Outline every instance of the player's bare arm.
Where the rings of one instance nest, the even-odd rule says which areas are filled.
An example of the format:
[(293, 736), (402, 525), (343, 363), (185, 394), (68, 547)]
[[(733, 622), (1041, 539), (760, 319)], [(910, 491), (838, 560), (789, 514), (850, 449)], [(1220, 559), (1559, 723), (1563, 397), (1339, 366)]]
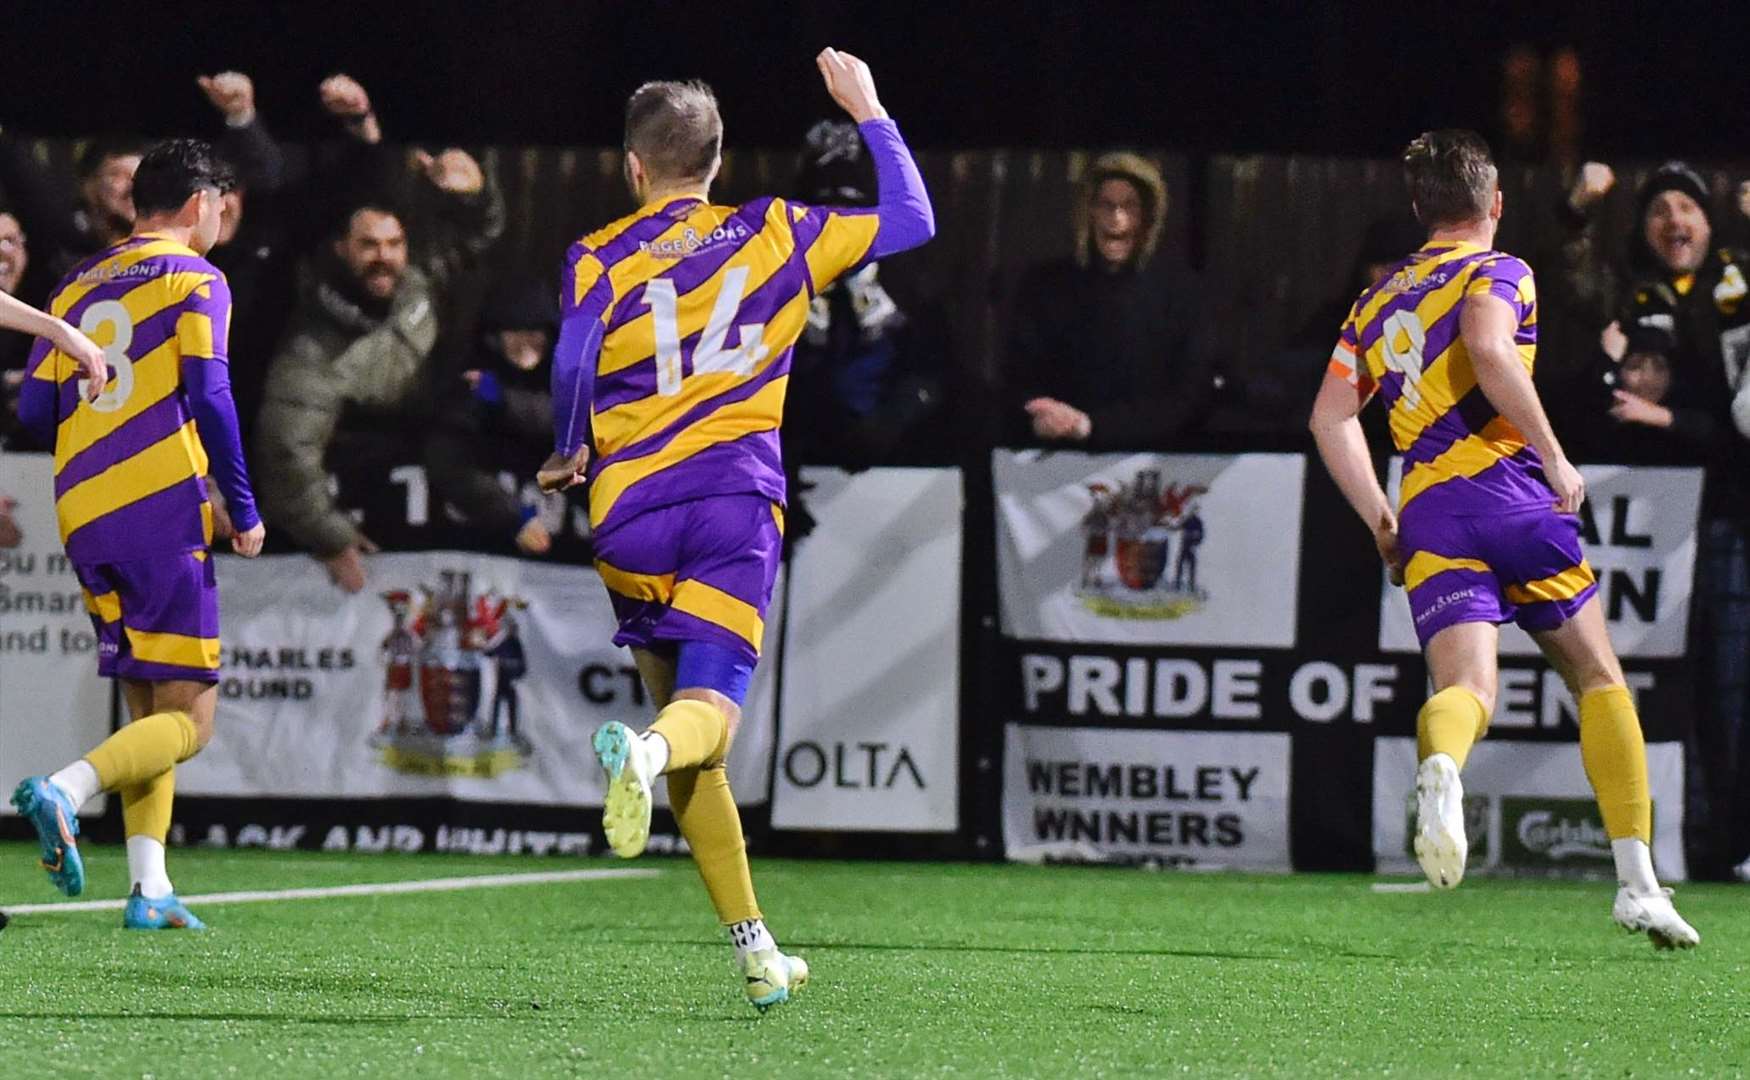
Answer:
[(1396, 515), (1378, 480), (1358, 416), (1369, 397), (1336, 374), (1327, 374), (1315, 401), (1309, 426), (1325, 465), (1350, 505), (1373, 533), (1377, 547), (1394, 584), (1403, 584), (1403, 561), (1398, 548)]
[(1461, 337), (1473, 364), (1478, 384), (1494, 409), (1521, 431), (1543, 460), (1546, 478), (1555, 496), (1558, 511), (1568, 514), (1577, 513), (1585, 495), (1584, 480), (1562, 450), (1537, 395), (1532, 379), (1514, 340), (1519, 318), (1509, 303), (1495, 296), (1475, 296), (1466, 299), (1460, 318)]
[(69, 356), (81, 370), (85, 385), (85, 400), (95, 401), (104, 391), (108, 378), (108, 366), (101, 349), (78, 329), (65, 321), (37, 309), (5, 293), (0, 293), (0, 326), (47, 339), (57, 350)]

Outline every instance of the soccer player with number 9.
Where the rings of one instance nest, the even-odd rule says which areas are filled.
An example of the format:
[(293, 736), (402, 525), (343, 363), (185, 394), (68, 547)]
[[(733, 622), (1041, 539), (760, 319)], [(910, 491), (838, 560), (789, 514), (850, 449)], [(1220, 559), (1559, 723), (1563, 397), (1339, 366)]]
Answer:
[[(1431, 884), (1450, 889), (1461, 881), (1468, 852), (1459, 770), (1487, 728), (1496, 689), (1498, 625), (1512, 620), (1531, 634), (1578, 702), (1581, 759), (1598, 801), (1620, 880), (1612, 918), (1662, 948), (1688, 948), (1700, 942), (1657, 881), (1650, 858), (1651, 810), (1644, 742), (1635, 703), (1607, 634), (1594, 575), (1581, 550), (1579, 518), (1585, 483), (1552, 432), (1531, 378), (1537, 330), (1536, 294), (1529, 266), (1492, 246), (1504, 203), (1487, 143), (1470, 131), (1428, 131), (1410, 144), (1403, 157), (1414, 209), (1430, 239), (1359, 296), (1345, 322), (1310, 423), (1321, 454), (1338, 486), (1369, 528), (1395, 582), (1404, 585), (1435, 692), (1419, 712), (1416, 855)], [(1356, 414), (1377, 391), (1389, 411), (1391, 433), (1404, 465), (1399, 507), (1395, 512), (1376, 478)]]
[(21, 420), (54, 450), (56, 506), (62, 537), (97, 632), (99, 674), (120, 680), (132, 722), (79, 760), (51, 775), (27, 778), (11, 801), (36, 828), (50, 880), (69, 896), (82, 892), (85, 874), (76, 839), (78, 807), (102, 790), (120, 794), (133, 889), (122, 920), (133, 929), (201, 928), (202, 924), (176, 896), (165, 867), (164, 843), (171, 819), (175, 765), (199, 752), (212, 735), (220, 656), (218, 599), (211, 553), (213, 514), (205, 486), (209, 468), (226, 500), (238, 554), (254, 558), (265, 539), (243, 458), (228, 377), (229, 290), (224, 275), (203, 257), (218, 237), (221, 197), (234, 184), (229, 168), (202, 141), (172, 140), (155, 145), (142, 159), (132, 184), (137, 217), (133, 235), (73, 268), (51, 298), (50, 311), (96, 341), (109, 370), (107, 384), (93, 383), (64, 344), (41, 339), (32, 353), (20, 402)]
[(725, 762), (760, 646), (780, 550), (785, 490), (778, 435), (793, 345), (804, 330), (810, 299), (840, 275), (866, 262), (918, 246), (933, 236), (933, 211), (909, 152), (878, 100), (868, 67), (852, 55), (828, 48), (816, 60), (830, 96), (857, 121), (877, 169), (878, 206), (858, 209), (815, 207), (767, 197), (739, 206), (713, 205), (707, 192), (720, 164), (722, 126), (714, 96), (703, 83), (654, 82), (638, 88), (626, 106), (626, 175), (640, 210), (580, 240), (568, 253), (560, 291), (564, 314), (553, 373), (556, 450), (538, 476), (545, 490), (587, 481), (597, 565), (621, 623), (614, 642), (630, 648), (661, 712), (642, 736), (615, 722), (596, 732), (594, 747), (608, 777), (603, 820), (610, 845), (623, 858), (640, 854), (649, 836), (653, 779), (667, 775), (670, 802), (720, 920), (729, 930), (750, 1002), (762, 1010), (785, 1000), (807, 980), (806, 964), (779, 952), (757, 905)]

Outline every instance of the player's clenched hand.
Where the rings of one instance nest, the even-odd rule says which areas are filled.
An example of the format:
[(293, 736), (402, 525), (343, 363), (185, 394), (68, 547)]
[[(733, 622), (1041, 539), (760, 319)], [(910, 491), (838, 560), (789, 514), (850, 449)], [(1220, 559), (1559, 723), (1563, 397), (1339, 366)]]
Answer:
[(232, 540), (233, 551), (246, 558), (255, 558), (260, 554), (265, 540), (266, 532), (265, 525), (258, 521), (256, 525), (249, 530), (233, 535)]
[(79, 368), (82, 375), (85, 400), (93, 402), (104, 392), (108, 379), (108, 365), (102, 350), (82, 332), (62, 320), (51, 337), (51, 342), (55, 348), (70, 357)]
[(870, 70), (865, 62), (851, 54), (828, 47), (817, 56), (817, 63), (830, 97), (859, 124), (871, 119), (884, 118), (888, 115), (879, 103)]
[(1585, 482), (1577, 468), (1563, 457), (1545, 463), (1545, 478), (1556, 497), (1555, 508), (1561, 514), (1577, 514), (1585, 498)]
[(478, 193), (484, 187), (484, 173), (478, 162), (465, 151), (451, 147), (434, 156), (424, 151), (415, 151), (414, 161), (434, 186), (448, 194), (466, 196)]
[(568, 457), (555, 452), (543, 464), (537, 472), (537, 483), (542, 491), (550, 493), (561, 491), (584, 482), (589, 453), (586, 445)]
[(256, 113), (253, 82), (248, 75), (234, 71), (226, 71), (215, 75), (197, 77), (197, 84), (209, 100), (222, 114), (229, 125), (239, 127), (248, 125), (254, 120)]
[(1374, 528), (1374, 537), (1377, 549), (1388, 571), (1389, 579), (1393, 585), (1402, 586), (1405, 580), (1404, 571), (1404, 562), (1399, 541), (1397, 521), (1388, 513)]

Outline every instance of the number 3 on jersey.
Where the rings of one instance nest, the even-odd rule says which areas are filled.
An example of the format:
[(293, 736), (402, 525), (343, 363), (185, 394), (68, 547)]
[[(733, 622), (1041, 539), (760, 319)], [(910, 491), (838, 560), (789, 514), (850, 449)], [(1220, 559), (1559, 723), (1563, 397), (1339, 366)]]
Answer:
[[(91, 304), (82, 314), (79, 329), (87, 336), (95, 340), (103, 336), (99, 329), (107, 324), (112, 327), (110, 344), (103, 346), (104, 357), (113, 374), (104, 391), (90, 406), (95, 412), (108, 413), (120, 410), (131, 395), (134, 385), (134, 364), (126, 352), (132, 345), (135, 325), (126, 307), (117, 300), (104, 300)], [(89, 380), (80, 379), (78, 389), (83, 401)]]
[(1420, 384), (1424, 369), (1425, 329), (1413, 310), (1399, 310), (1384, 320), (1381, 342), (1387, 367), (1403, 376), (1401, 396), (1411, 408), (1419, 407), (1422, 400)]
[[(770, 351), (762, 340), (765, 323), (751, 323), (738, 326), (740, 344), (731, 350), (725, 348), (728, 332), (743, 299), (749, 269), (743, 265), (726, 271), (711, 312), (693, 352), (694, 375), (715, 372), (728, 372), (743, 376), (750, 375)], [(658, 393), (663, 396), (677, 396), (682, 389), (683, 369), (677, 294), (673, 281), (666, 278), (654, 278), (645, 285), (645, 299), (652, 312)]]

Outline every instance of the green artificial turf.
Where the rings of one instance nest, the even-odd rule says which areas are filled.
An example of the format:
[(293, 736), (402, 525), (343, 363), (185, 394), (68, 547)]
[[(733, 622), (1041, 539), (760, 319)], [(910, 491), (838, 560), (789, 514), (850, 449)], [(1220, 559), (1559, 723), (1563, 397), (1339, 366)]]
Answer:
[[(754, 868), (771, 925), (785, 947), (810, 959), (815, 979), (798, 1001), (760, 1016), (743, 1002), (728, 950), (687, 862), (651, 859), (657, 877), (438, 893), (196, 907), (213, 928), (204, 934), (123, 932), (118, 912), (20, 914), (0, 936), (0, 1077), (620, 1076), (655, 1077), (1283, 1075), (1720, 1076), (1750, 1073), (1750, 891), (1719, 886), (1683, 888), (1677, 901), (1705, 938), (1697, 953), (1662, 954), (1610, 924), (1608, 885), (1474, 880), (1451, 894), (1375, 895), (1367, 877), (1201, 875), (1078, 868), (759, 861)], [(171, 866), (183, 894), (625, 865), (602, 861), (176, 851)], [(53, 898), (29, 846), (0, 844), (0, 907)], [(120, 895), (125, 872), (120, 848), (88, 846), (88, 899)]]

